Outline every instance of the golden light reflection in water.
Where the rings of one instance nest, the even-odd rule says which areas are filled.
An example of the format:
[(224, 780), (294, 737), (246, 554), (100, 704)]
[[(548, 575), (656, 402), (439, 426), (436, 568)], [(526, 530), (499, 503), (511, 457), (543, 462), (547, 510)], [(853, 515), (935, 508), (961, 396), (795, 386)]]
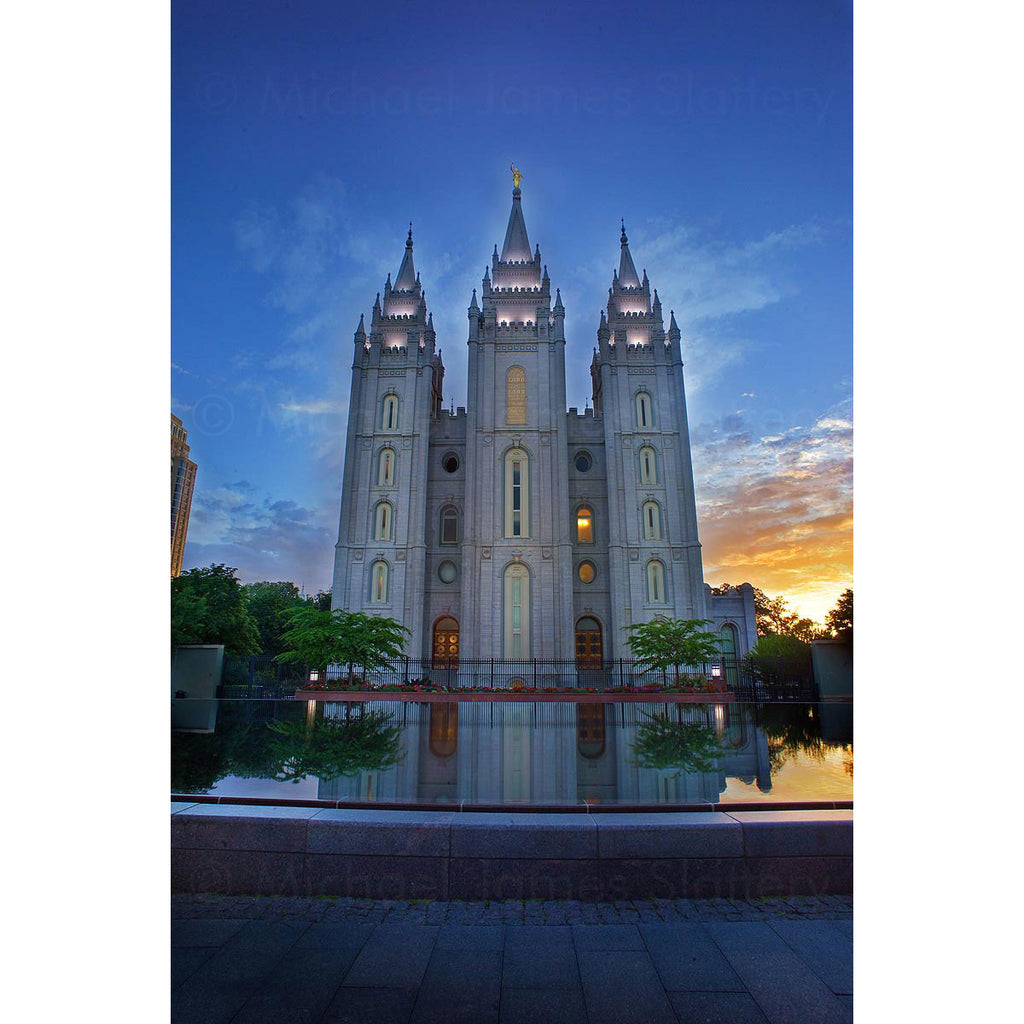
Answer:
[(735, 777), (728, 777), (726, 788), (720, 797), (720, 801), (755, 801), (767, 803), (786, 801), (825, 800), (853, 800), (853, 779), (852, 775), (853, 753), (852, 744), (828, 749), (820, 757), (810, 755), (802, 751), (787, 754), (786, 761), (772, 777), (771, 792), (761, 793), (754, 782), (746, 783)]

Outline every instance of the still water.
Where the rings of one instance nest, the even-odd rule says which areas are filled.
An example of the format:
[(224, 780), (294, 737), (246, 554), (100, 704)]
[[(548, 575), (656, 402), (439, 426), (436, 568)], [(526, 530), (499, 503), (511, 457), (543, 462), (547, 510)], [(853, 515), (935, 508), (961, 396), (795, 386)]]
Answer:
[(320, 799), (375, 804), (558, 806), (588, 804), (670, 805), (727, 802), (770, 802), (853, 800), (852, 705), (846, 703), (674, 704), (523, 703), (299, 702), (288, 700), (172, 701), (172, 793), (288, 799)]

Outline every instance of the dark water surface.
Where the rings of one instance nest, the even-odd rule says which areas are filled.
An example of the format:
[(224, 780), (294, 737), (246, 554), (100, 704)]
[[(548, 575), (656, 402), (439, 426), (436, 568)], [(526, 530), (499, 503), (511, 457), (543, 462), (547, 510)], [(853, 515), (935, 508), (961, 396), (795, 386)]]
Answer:
[(670, 805), (727, 802), (776, 802), (853, 800), (852, 704), (844, 703), (675, 704), (521, 703), (304, 702), (289, 700), (185, 700), (172, 701), (172, 793), (283, 799), (343, 800), (379, 806), (397, 802), (430, 805), (505, 804), (518, 807), (589, 804)]

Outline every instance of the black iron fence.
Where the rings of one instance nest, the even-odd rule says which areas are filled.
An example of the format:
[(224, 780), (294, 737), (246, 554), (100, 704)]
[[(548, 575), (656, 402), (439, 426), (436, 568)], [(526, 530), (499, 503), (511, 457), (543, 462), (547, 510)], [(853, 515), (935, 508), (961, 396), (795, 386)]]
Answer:
[[(668, 668), (646, 668), (633, 659), (419, 659), (403, 657), (368, 670), (359, 665), (351, 666), (352, 682), (364, 688), (407, 688), (419, 685), (450, 689), (534, 690), (539, 692), (569, 689), (600, 691), (662, 687), (731, 692), (745, 700), (814, 700), (817, 696), (809, 668), (786, 659), (751, 661), (742, 658), (725, 657), (696, 665), (681, 665)], [(226, 657), (220, 696), (225, 698), (276, 699), (289, 697), (312, 680), (305, 667), (275, 661), (271, 656), (262, 656)], [(350, 675), (350, 666), (330, 665), (325, 673), (318, 673), (315, 682), (346, 682)]]

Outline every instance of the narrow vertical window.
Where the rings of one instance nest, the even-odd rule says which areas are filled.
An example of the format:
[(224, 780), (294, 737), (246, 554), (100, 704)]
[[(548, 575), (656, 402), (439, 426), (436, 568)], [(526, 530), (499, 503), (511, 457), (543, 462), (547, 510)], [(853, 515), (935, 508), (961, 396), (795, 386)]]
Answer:
[(397, 429), (398, 423), (398, 400), (397, 396), (393, 394), (389, 394), (383, 399), (382, 429), (388, 431)]
[(374, 536), (376, 540), (385, 541), (391, 540), (392, 534), (392, 511), (389, 502), (380, 502), (377, 506), (375, 520), (375, 529)]
[(640, 391), (636, 396), (636, 407), (637, 425), (642, 428), (651, 427), (653, 423), (651, 399), (650, 395), (646, 392)]
[(577, 514), (577, 543), (593, 543), (593, 523), (592, 512), (589, 507), (584, 506), (578, 509)]
[(506, 375), (506, 424), (526, 424), (526, 377), (524, 369), (518, 365), (509, 368)]
[(388, 603), (388, 565), (382, 561), (375, 561), (371, 568), (371, 593), (370, 597), (371, 603), (379, 604)]
[(393, 449), (389, 448), (384, 448), (380, 453), (378, 471), (378, 486), (393, 486), (394, 482), (395, 467), (395, 453)]
[(647, 595), (649, 603), (663, 603), (665, 599), (665, 590), (664, 567), (660, 561), (653, 560), (647, 564)]
[(655, 485), (658, 483), (656, 462), (654, 449), (649, 446), (645, 446), (640, 449), (640, 477), (642, 485)]
[(660, 507), (656, 502), (645, 502), (642, 508), (643, 522), (643, 535), (645, 540), (661, 540)]
[(458, 512), (454, 507), (448, 506), (443, 509), (441, 515), (441, 530), (440, 543), (445, 545), (458, 543)]
[(514, 658), (526, 658), (530, 656), (529, 646), (529, 605), (530, 583), (529, 573), (525, 566), (517, 563), (512, 565), (506, 570), (504, 586), (504, 641), (505, 657)]
[(516, 538), (529, 536), (529, 463), (527, 453), (521, 449), (513, 449), (505, 456), (505, 537)]

